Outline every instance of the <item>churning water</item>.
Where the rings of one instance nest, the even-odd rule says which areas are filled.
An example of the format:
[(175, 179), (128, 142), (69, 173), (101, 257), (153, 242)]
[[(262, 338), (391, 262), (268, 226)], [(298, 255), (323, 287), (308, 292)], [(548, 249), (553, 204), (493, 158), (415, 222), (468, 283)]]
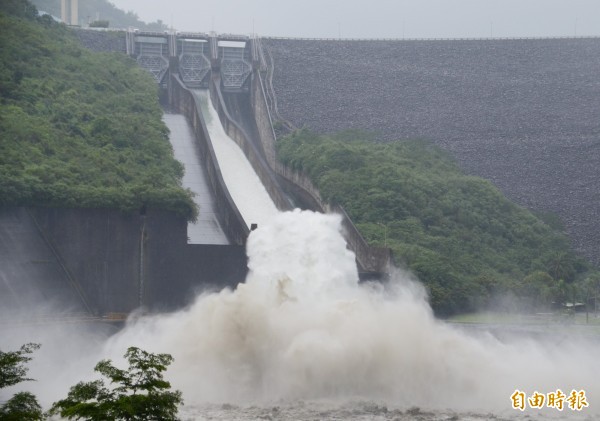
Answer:
[[(110, 358), (123, 367), (122, 355), (129, 346), (138, 346), (151, 352), (170, 353), (176, 359), (165, 374), (175, 388), (183, 391), (185, 404), (181, 412), (184, 419), (245, 420), (267, 419), (280, 420), (405, 420), (458, 420), (512, 419), (517, 417), (599, 419), (600, 397), (599, 342), (579, 340), (544, 341), (522, 338), (504, 342), (487, 333), (469, 335), (433, 318), (422, 287), (400, 272), (387, 285), (359, 283), (353, 254), (346, 249), (339, 216), (302, 211), (281, 213), (249, 235), (247, 246), (250, 273), (245, 283), (232, 290), (200, 294), (189, 308), (170, 314), (132, 317), (123, 330), (110, 336), (110, 332), (92, 333), (70, 327), (44, 327), (38, 330), (18, 329), (2, 337), (2, 349), (15, 349), (26, 341), (42, 342), (42, 347), (33, 357), (30, 376), (39, 381), (21, 384), (36, 394), (45, 406), (67, 395), (68, 387), (93, 376), (93, 365), (102, 358)], [(527, 393), (584, 390), (590, 406), (581, 411), (546, 409), (540, 414), (528, 408), (523, 412), (512, 409), (510, 397), (516, 388)], [(4, 390), (0, 400), (17, 390)]]
[[(247, 243), (250, 270), (246, 282), (233, 290), (201, 293), (188, 308), (171, 314), (132, 317), (118, 334), (64, 328), (18, 329), (2, 339), (2, 348), (13, 349), (28, 341), (42, 342), (42, 349), (33, 356), (30, 376), (39, 380), (25, 385), (39, 397), (44, 406), (67, 395), (68, 387), (91, 376), (95, 362), (108, 357), (123, 366), (122, 357), (128, 346), (137, 346), (155, 353), (170, 353), (176, 359), (165, 374), (175, 388), (183, 391), (185, 404), (181, 412), (184, 419), (243, 420), (269, 419), (274, 420), (459, 420), (510, 419), (524, 417), (597, 419), (600, 415), (600, 344), (575, 338), (542, 341), (524, 338), (501, 342), (489, 333), (466, 334), (434, 318), (421, 285), (402, 272), (395, 273), (388, 284), (359, 283), (353, 254), (347, 250), (341, 231), (341, 217), (304, 211), (278, 213), (273, 206), (255, 216), (245, 216), (249, 222), (259, 222), (259, 228), (251, 233)], [(517, 388), (525, 393), (585, 390), (589, 406), (581, 411), (546, 409), (540, 413), (528, 408), (523, 413), (512, 408), (510, 397)], [(204, 107), (209, 126), (219, 120), (214, 111)], [(251, 179), (241, 175), (239, 164), (228, 171), (240, 179)], [(256, 194), (240, 202), (256, 202)], [(215, 143), (226, 148), (225, 137)], [(268, 218), (258, 221), (257, 217), (268, 213)]]
[[(128, 346), (135, 345), (154, 352), (168, 352), (176, 359), (167, 374), (174, 387), (183, 391), (186, 405), (183, 413), (192, 418), (241, 419), (269, 418), (274, 419), (400, 419), (404, 416), (420, 416), (424, 419), (448, 419), (447, 414), (458, 410), (461, 419), (485, 419), (492, 415), (465, 415), (467, 411), (513, 417), (521, 411), (512, 409), (510, 397), (516, 388), (528, 393), (585, 390), (589, 406), (581, 414), (587, 416), (598, 414), (600, 398), (600, 365), (597, 360), (600, 348), (597, 343), (569, 342), (554, 344), (523, 340), (504, 344), (490, 335), (469, 336), (433, 318), (421, 286), (400, 273), (389, 285), (359, 284), (353, 253), (348, 251), (340, 230), (340, 217), (305, 211), (293, 211), (280, 214), (251, 234), (247, 245), (250, 271), (246, 282), (235, 289), (200, 295), (189, 308), (169, 315), (142, 317), (130, 321), (126, 328), (107, 342), (103, 353), (117, 359)], [(580, 415), (568, 408), (562, 412), (552, 409), (545, 412), (560, 419)], [(414, 406), (433, 413), (426, 415), (412, 409), (412, 415), (405, 412)]]

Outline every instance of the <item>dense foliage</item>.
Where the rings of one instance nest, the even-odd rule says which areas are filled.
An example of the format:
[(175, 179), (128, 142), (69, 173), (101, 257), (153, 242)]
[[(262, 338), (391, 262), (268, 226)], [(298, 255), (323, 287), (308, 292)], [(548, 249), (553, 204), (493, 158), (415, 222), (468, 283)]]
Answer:
[[(32, 379), (26, 377), (28, 370), (25, 364), (31, 360), (30, 354), (39, 349), (40, 345), (32, 343), (24, 344), (18, 351), (0, 351), (0, 389), (18, 384), (24, 381), (31, 381)], [(0, 420), (12, 421), (39, 420), (43, 419), (43, 414), (41, 408), (35, 396), (28, 392), (18, 392), (7, 401), (0, 405)]]
[(80, 207), (109, 207), (129, 211), (147, 206), (171, 210), (190, 219), (195, 218), (197, 211), (189, 191), (181, 188), (182, 166), (174, 158), (168, 139), (168, 130), (161, 120), (161, 111), (157, 101), (157, 88), (151, 77), (128, 58), (120, 54), (93, 53), (81, 47), (63, 24), (57, 24), (47, 16), (38, 17), (34, 7), (24, 0), (7, 0), (0, 4), (0, 25), (2, 32), (0, 39), (0, 205), (22, 205)]
[(365, 238), (372, 244), (390, 246), (397, 262), (409, 267), (428, 287), (433, 308), (440, 314), (462, 312), (487, 306), (494, 297), (511, 293), (535, 308), (572, 299), (572, 294), (565, 294), (566, 288), (587, 271), (587, 266), (571, 252), (566, 237), (526, 210), (509, 201), (489, 182), (481, 178), (464, 175), (450, 157), (438, 148), (424, 141), (399, 141), (386, 144), (370, 142), (365, 134), (350, 132), (329, 136), (319, 136), (302, 129), (278, 142), (278, 150), (281, 161), (295, 169), (303, 171), (312, 179), (326, 200), (343, 205)]
[(94, 370), (110, 380), (114, 387), (110, 388), (106, 386), (103, 380), (99, 380), (88, 382), (81, 382), (71, 388), (67, 398), (54, 403), (49, 413), (70, 419), (99, 420), (175, 420), (178, 411), (178, 407), (182, 402), (181, 391), (170, 391), (170, 382), (163, 380), (163, 372), (174, 359), (168, 354), (153, 354), (131, 346), (126, 352), (125, 357), (129, 363), (129, 369), (125, 370), (119, 369), (113, 366), (110, 360), (103, 360), (96, 365)]
[[(117, 8), (114, 4), (107, 0), (86, 0), (78, 2), (80, 23), (84, 25), (93, 21), (99, 20), (108, 22), (108, 26), (115, 28), (123, 28), (134, 27), (141, 30), (158, 31), (162, 31), (168, 28), (166, 24), (160, 20), (150, 23), (141, 22), (139, 18), (133, 11), (124, 11)], [(32, 0), (32, 3), (40, 10), (60, 18), (61, 14), (61, 0)]]
[(0, 351), (0, 388), (9, 387), (24, 381), (28, 381), (33, 380), (26, 377), (28, 370), (28, 368), (24, 365), (32, 359), (28, 355), (39, 349), (40, 344), (29, 343), (24, 345), (17, 351)]

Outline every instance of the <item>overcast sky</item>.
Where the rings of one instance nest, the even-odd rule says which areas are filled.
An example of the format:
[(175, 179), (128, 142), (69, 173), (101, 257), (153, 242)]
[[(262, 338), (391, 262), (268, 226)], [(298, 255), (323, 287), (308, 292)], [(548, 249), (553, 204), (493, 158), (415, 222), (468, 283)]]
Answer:
[(112, 0), (119, 8), (135, 11), (143, 21), (161, 20), (178, 30), (204, 32), (214, 30), (221, 33), (229, 33), (300, 37), (360, 37), (369, 38), (390, 37), (394, 38), (477, 37), (564, 36), (600, 35), (600, 0), (163, 0), (159, 1), (137, 0)]

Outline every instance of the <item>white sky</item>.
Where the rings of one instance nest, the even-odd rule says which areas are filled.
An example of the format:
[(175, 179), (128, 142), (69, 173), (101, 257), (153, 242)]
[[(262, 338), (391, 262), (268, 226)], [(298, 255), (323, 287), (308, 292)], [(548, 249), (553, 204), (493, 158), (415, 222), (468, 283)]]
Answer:
[(300, 37), (354, 37), (375, 38), (490, 37), (547, 36), (600, 35), (600, 0), (163, 0), (159, 1), (139, 0), (111, 0), (119, 8), (136, 12), (143, 21), (154, 21), (159, 19), (178, 30), (205, 32), (213, 30), (222, 33), (251, 34)]

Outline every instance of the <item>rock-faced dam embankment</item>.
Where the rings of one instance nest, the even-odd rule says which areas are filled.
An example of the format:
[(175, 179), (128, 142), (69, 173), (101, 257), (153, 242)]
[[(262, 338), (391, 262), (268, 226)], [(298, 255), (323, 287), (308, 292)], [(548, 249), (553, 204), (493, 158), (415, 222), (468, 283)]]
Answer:
[(273, 84), (280, 116), (297, 127), (307, 127), (320, 133), (351, 129), (373, 131), (379, 141), (412, 138), (427, 138), (450, 152), (467, 172), (489, 179), (511, 199), (533, 210), (554, 212), (561, 217), (576, 249), (596, 263), (600, 262), (600, 104), (600, 38), (580, 38), (573, 39), (343, 41), (263, 39), (262, 45), (270, 51), (274, 64)]

